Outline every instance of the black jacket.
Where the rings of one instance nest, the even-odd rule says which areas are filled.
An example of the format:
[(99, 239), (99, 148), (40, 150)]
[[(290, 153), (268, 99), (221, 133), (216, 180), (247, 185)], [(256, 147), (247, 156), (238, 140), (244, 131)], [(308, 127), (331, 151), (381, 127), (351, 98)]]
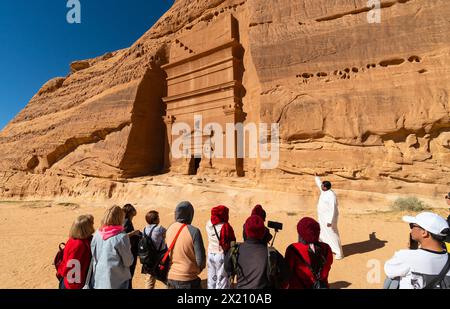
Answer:
[[(139, 243), (141, 236), (137, 235), (133, 235), (135, 236), (130, 237), (131, 251), (134, 258), (133, 264), (130, 266), (130, 270), (132, 277), (134, 274), (137, 262), (138, 250)], [(130, 233), (134, 231), (135, 230), (132, 221), (127, 218), (126, 217), (124, 224), (124, 230), (126, 233)]]

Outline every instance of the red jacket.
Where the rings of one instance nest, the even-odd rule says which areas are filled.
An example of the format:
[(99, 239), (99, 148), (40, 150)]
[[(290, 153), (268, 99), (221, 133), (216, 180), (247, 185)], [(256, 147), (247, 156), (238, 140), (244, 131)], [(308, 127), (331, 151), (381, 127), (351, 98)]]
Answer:
[[(291, 271), (292, 275), (288, 283), (283, 287), (290, 289), (311, 289), (315, 281), (315, 277), (304, 261), (311, 265), (312, 261), (309, 252), (308, 253), (309, 246), (302, 243), (294, 243), (287, 248), (285, 256), (286, 263)], [(319, 262), (321, 265), (325, 261), (320, 274), (320, 279), (328, 284), (328, 276), (333, 260), (332, 251), (329, 245), (320, 242), (319, 246), (322, 257), (315, 259), (316, 263)], [(295, 251), (296, 251), (302, 255), (303, 259), (302, 261)]]
[[(87, 273), (90, 265), (91, 259), (91, 253), (90, 244), (92, 238), (82, 240), (70, 238), (67, 242), (64, 251), (63, 260), (61, 264), (58, 269), (58, 274), (64, 278), (64, 284), (67, 289), (82, 289), (85, 284)], [(70, 270), (74, 268), (73, 263), (68, 263), (72, 260), (76, 260), (80, 262), (80, 283), (68, 283), (67, 276)]]

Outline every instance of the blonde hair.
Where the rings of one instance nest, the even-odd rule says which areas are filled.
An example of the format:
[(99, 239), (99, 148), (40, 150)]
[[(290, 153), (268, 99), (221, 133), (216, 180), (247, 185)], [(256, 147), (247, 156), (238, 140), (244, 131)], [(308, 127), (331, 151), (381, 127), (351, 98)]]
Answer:
[(103, 218), (101, 222), (101, 227), (108, 226), (116, 226), (123, 225), (125, 218), (125, 214), (121, 207), (117, 206), (113, 206), (106, 210)]
[(74, 221), (72, 225), (70, 230), (69, 237), (73, 239), (79, 239), (81, 240), (89, 238), (95, 231), (94, 226), (94, 217), (91, 215), (81, 215)]

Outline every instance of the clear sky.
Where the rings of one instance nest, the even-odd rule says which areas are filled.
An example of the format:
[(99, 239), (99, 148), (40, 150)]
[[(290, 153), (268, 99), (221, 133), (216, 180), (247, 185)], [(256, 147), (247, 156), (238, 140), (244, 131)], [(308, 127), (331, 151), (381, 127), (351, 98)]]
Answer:
[(72, 61), (90, 58), (112, 51), (128, 47), (147, 31), (172, 5), (175, 0), (78, 0), (81, 4), (81, 24), (68, 24), (66, 17), (71, 8), (67, 8), (67, 0), (0, 0), (0, 120), (0, 131), (22, 109), (46, 81), (58, 76), (66, 76), (69, 71), (69, 66)]

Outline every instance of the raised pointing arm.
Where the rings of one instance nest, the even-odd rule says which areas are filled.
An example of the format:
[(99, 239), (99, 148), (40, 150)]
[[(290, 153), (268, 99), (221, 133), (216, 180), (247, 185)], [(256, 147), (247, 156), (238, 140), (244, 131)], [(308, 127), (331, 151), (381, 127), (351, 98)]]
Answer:
[(322, 188), (322, 182), (319, 176), (315, 176), (315, 182), (317, 186), (321, 192), (323, 191)]

